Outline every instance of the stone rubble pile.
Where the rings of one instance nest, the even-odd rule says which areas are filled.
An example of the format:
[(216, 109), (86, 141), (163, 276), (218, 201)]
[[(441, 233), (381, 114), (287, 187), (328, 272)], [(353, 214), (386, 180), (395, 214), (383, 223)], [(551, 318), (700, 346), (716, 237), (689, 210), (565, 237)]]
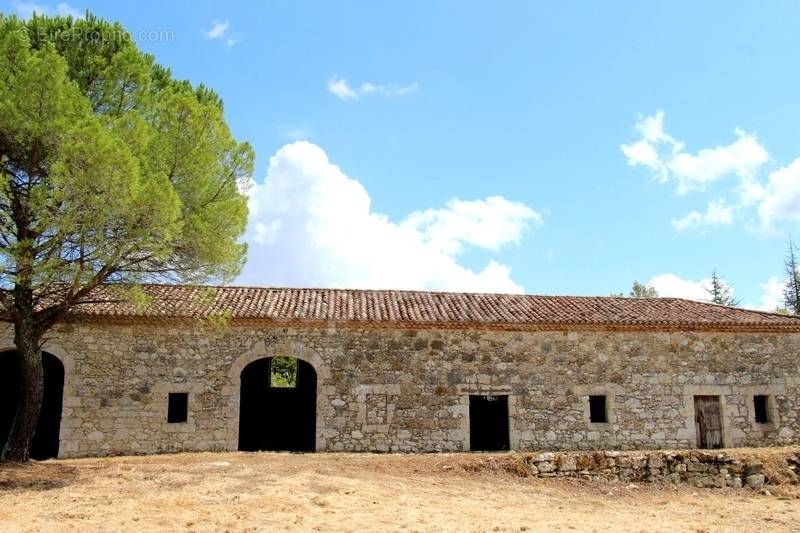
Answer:
[[(603, 481), (682, 483), (697, 487), (749, 487), (757, 490), (770, 481), (765, 474), (763, 464), (754, 460), (735, 458), (724, 452), (687, 450), (682, 451), (625, 452), (621, 451), (573, 452), (549, 452), (527, 455), (524, 460), (528, 475), (541, 478), (564, 477), (574, 477), (592, 481)], [(787, 456), (787, 466), (784, 472), (790, 483), (797, 484), (800, 470), (800, 454)]]

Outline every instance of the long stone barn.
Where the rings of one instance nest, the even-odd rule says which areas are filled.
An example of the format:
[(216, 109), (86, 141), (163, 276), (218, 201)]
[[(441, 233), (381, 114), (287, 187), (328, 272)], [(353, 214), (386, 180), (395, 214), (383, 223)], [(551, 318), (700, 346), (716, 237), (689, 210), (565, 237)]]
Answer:
[[(108, 285), (50, 333), (44, 346), (45, 400), (34, 443), (34, 457), (72, 457), (215, 450), (362, 451), (387, 452), (680, 448), (785, 445), (800, 442), (800, 318), (671, 298), (566, 297), (425, 292), (148, 285), (142, 289), (151, 297), (138, 306)], [(11, 330), (6, 326), (0, 343), (0, 440), (5, 441), (19, 397)]]

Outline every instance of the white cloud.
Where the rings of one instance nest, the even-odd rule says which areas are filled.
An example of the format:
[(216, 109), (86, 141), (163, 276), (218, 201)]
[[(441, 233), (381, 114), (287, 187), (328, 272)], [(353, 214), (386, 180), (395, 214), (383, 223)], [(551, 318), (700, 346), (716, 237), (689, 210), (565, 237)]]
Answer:
[(757, 179), (742, 179), (737, 189), (737, 193), (741, 206), (748, 207), (757, 203), (763, 199), (766, 193), (764, 186)]
[(653, 277), (647, 284), (654, 287), (660, 296), (665, 297), (676, 297), (701, 301), (708, 301), (709, 295), (705, 288), (709, 286), (711, 280), (706, 278), (699, 281), (686, 280), (673, 274), (664, 274)]
[(683, 217), (679, 219), (674, 219), (670, 222), (676, 230), (681, 231), (691, 228), (703, 225), (704, 216), (699, 211), (693, 210)]
[(662, 183), (673, 180), (677, 183), (677, 192), (681, 194), (691, 191), (704, 189), (708, 184), (728, 175), (735, 175), (744, 181), (752, 180), (759, 168), (769, 160), (769, 154), (759, 142), (756, 136), (737, 128), (733, 131), (738, 138), (730, 144), (711, 148), (704, 148), (693, 154), (686, 152), (684, 143), (667, 134), (664, 128), (664, 111), (658, 111), (655, 115), (641, 118), (635, 128), (640, 138), (632, 144), (619, 146), (631, 166), (646, 166), (656, 173), (656, 178)]
[(348, 100), (357, 99), (359, 95), (349, 85), (345, 79), (340, 79), (332, 78), (328, 83), (328, 90), (342, 100)]
[(400, 86), (377, 84), (370, 82), (364, 82), (356, 89), (349, 84), (346, 79), (333, 77), (328, 82), (328, 90), (342, 100), (355, 100), (363, 96), (374, 94), (380, 94), (387, 98), (391, 98), (403, 96), (417, 92), (420, 86), (415, 82), (404, 86)]
[(240, 279), (243, 283), (263, 285), (423, 289), (520, 293), (524, 289), (512, 279), (509, 267), (491, 260), (481, 270), (473, 270), (458, 262), (459, 253), (468, 245), (493, 251), (520, 240), (526, 227), (541, 222), (541, 216), (525, 205), (496, 196), (481, 200), (451, 200), (443, 208), (414, 212), (398, 223), (372, 210), (370, 196), (359, 181), (350, 178), (331, 162), (322, 148), (307, 142), (296, 142), (283, 147), (271, 158), (265, 182), (250, 189), (250, 218), (246, 239), (249, 243), (249, 260)]
[(733, 207), (726, 205), (724, 200), (718, 199), (709, 202), (705, 213), (701, 213), (695, 210), (692, 211), (685, 216), (679, 219), (672, 219), (672, 225), (679, 231), (683, 231), (688, 229), (731, 224), (733, 217)]
[(800, 220), (800, 157), (790, 164), (771, 173), (765, 187), (761, 187), (752, 197), (758, 200), (758, 212), (763, 229), (770, 229), (775, 219), (784, 219)]
[(212, 27), (209, 31), (205, 32), (205, 37), (210, 40), (222, 40), (229, 47), (233, 46), (238, 41), (228, 36), (228, 30), (230, 29), (230, 25), (229, 21), (218, 21), (214, 20)]
[(205, 33), (208, 39), (219, 39), (224, 37), (226, 33), (230, 26), (228, 21), (220, 22), (222, 21), (214, 21), (212, 29)]
[(401, 225), (418, 232), (426, 242), (448, 254), (453, 255), (460, 253), (464, 244), (469, 244), (482, 248), (496, 251), (506, 244), (518, 242), (529, 221), (533, 223), (539, 223), (543, 220), (540, 215), (523, 204), (509, 201), (499, 196), (492, 196), (483, 200), (465, 201), (456, 198), (448, 202), (445, 208), (427, 210), (410, 214)]
[(683, 150), (683, 144), (677, 141), (664, 131), (664, 112), (660, 110), (654, 115), (640, 118), (635, 127), (641, 139), (629, 145), (619, 145), (621, 149), (628, 159), (628, 164), (632, 166), (645, 166), (655, 171), (660, 182), (666, 182), (669, 178), (668, 165), (664, 162)]
[(668, 164), (670, 170), (676, 177), (678, 181), (679, 192), (704, 189), (705, 185), (727, 175), (733, 174), (745, 180), (752, 178), (760, 167), (770, 159), (766, 150), (758, 141), (755, 135), (747, 133), (737, 128), (735, 132), (739, 139), (728, 145), (711, 148), (701, 149), (694, 155), (682, 152), (676, 155)]
[(361, 84), (360, 93), (364, 95), (374, 93), (378, 93), (388, 98), (402, 96), (414, 93), (419, 90), (419, 85), (415, 82), (404, 86), (378, 85), (368, 82)]
[(276, 219), (266, 223), (258, 221), (251, 226), (253, 227), (252, 238), (255, 243), (264, 245), (273, 244), (275, 241), (283, 224), (281, 219)]
[(783, 283), (777, 276), (771, 276), (766, 283), (760, 285), (763, 291), (760, 302), (759, 309), (767, 311), (774, 311), (778, 308), (783, 306)]
[(82, 11), (65, 2), (58, 3), (54, 8), (48, 5), (44, 5), (33, 2), (25, 2), (17, 1), (12, 4), (18, 16), (24, 19), (32, 18), (34, 12), (39, 15), (47, 15), (70, 16), (76, 19), (83, 18), (84, 14)]

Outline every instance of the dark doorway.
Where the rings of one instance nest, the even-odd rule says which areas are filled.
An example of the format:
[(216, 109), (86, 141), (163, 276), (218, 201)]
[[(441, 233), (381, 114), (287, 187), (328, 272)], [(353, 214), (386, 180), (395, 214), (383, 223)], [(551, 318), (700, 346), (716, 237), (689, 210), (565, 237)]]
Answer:
[[(286, 358), (265, 358), (253, 362), (246, 366), (241, 374), (240, 419), (239, 430), (239, 451), (315, 451), (316, 401), (316, 373), (309, 363), (297, 360), (293, 378), (288, 381), (277, 377), (287, 375)], [(276, 368), (272, 368), (274, 360)]]
[(717, 449), (723, 447), (722, 436), (721, 411), (720, 406), (719, 396), (695, 396), (694, 398), (697, 447), (704, 449)]
[[(59, 436), (62, 408), (64, 377), (64, 367), (60, 360), (51, 354), (43, 351), (42, 355), (44, 386), (41, 413), (31, 446), (31, 458), (40, 460), (57, 457), (59, 448)], [(18, 405), (20, 392), (19, 369), (15, 351), (0, 353), (0, 449), (5, 446)]]
[(501, 451), (510, 449), (509, 439), (508, 396), (504, 395), (470, 395), (469, 400), (470, 434), (470, 450), (475, 451)]

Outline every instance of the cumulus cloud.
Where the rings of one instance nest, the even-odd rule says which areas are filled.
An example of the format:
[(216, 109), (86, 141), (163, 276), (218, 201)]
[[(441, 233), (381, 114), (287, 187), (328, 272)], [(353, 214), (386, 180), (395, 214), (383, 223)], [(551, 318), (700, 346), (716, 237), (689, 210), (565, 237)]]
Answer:
[(707, 278), (696, 281), (683, 279), (673, 274), (664, 274), (653, 277), (647, 285), (653, 286), (661, 297), (676, 297), (700, 301), (708, 301), (709, 295), (706, 289), (710, 284), (711, 280)]
[(229, 21), (217, 21), (215, 20), (212, 25), (211, 29), (204, 33), (206, 38), (210, 40), (220, 40), (225, 42), (226, 46), (233, 46), (237, 41), (229, 36), (228, 31), (230, 29), (230, 25)]
[(82, 11), (65, 2), (58, 3), (53, 7), (49, 5), (38, 4), (34, 2), (22, 2), (18, 1), (13, 3), (14, 10), (20, 18), (27, 19), (32, 17), (34, 13), (41, 15), (47, 15), (70, 16), (76, 19), (83, 18), (84, 14)]
[(459, 254), (468, 246), (494, 251), (521, 239), (526, 229), (541, 222), (541, 216), (526, 205), (497, 196), (479, 200), (452, 200), (443, 207), (411, 213), (402, 221), (394, 222), (385, 215), (372, 210), (370, 196), (360, 182), (347, 176), (331, 162), (322, 148), (307, 142), (296, 142), (283, 147), (271, 158), (265, 181), (250, 188), (250, 219), (245, 239), (249, 242), (249, 260), (240, 279), (242, 283), (264, 285), (421, 289), (519, 293), (524, 289), (512, 279), (509, 267), (493, 260), (477, 271), (459, 263)]
[(327, 86), (329, 91), (340, 99), (347, 101), (356, 100), (363, 96), (374, 94), (380, 94), (387, 98), (391, 98), (398, 97), (414, 93), (419, 90), (419, 85), (415, 82), (404, 86), (400, 86), (377, 84), (370, 82), (364, 82), (360, 86), (356, 87), (351, 86), (346, 79), (333, 77), (328, 82)]
[(776, 276), (771, 276), (766, 282), (760, 285), (763, 292), (760, 301), (759, 309), (767, 311), (774, 311), (783, 306), (783, 282)]
[(688, 229), (732, 224), (733, 216), (733, 207), (726, 204), (724, 200), (719, 199), (710, 201), (704, 213), (694, 210), (689, 213), (685, 216), (679, 219), (672, 219), (672, 225), (679, 231), (684, 231)]
[(766, 186), (757, 188), (751, 193), (751, 198), (758, 202), (758, 212), (762, 226), (766, 229), (770, 229), (776, 219), (788, 219), (800, 221), (800, 157), (790, 164), (771, 173), (768, 179)]
[(731, 224), (734, 214), (753, 209), (759, 221), (757, 225), (761, 230), (772, 231), (777, 220), (800, 220), (800, 158), (770, 173), (765, 181), (762, 176), (764, 165), (771, 160), (769, 154), (755, 135), (736, 127), (734, 131), (736, 138), (731, 144), (701, 149), (694, 153), (686, 152), (684, 143), (668, 133), (664, 126), (665, 112), (659, 111), (653, 115), (640, 118), (635, 127), (638, 139), (631, 143), (619, 145), (629, 165), (646, 167), (651, 170), (657, 180), (662, 183), (675, 183), (677, 194), (704, 190), (711, 184), (726, 177), (737, 177), (737, 183), (729, 188), (726, 195), (729, 201), (718, 199), (710, 201), (705, 212), (695, 209), (682, 217), (671, 220), (673, 227), (679, 231)]
[(738, 139), (726, 145), (702, 149), (693, 154), (685, 151), (685, 144), (666, 133), (664, 126), (665, 112), (659, 111), (654, 115), (641, 118), (635, 126), (639, 139), (632, 143), (619, 146), (631, 166), (644, 166), (652, 170), (659, 181), (665, 183), (671, 180), (676, 181), (678, 194), (696, 190), (703, 190), (708, 184), (726, 176), (733, 175), (737, 176), (742, 180), (752, 180), (759, 168), (769, 160), (769, 154), (759, 142), (755, 135), (738, 128), (733, 131)]
[(666, 162), (673, 158), (684, 149), (684, 145), (666, 133), (664, 129), (664, 121), (665, 113), (659, 109), (655, 115), (643, 117), (636, 123), (635, 129), (641, 139), (629, 145), (619, 145), (628, 160), (628, 164), (632, 166), (646, 166), (655, 172), (657, 178), (661, 183), (669, 180), (669, 168)]
[(669, 169), (678, 179), (679, 192), (705, 188), (706, 184), (716, 180), (724, 176), (732, 174), (746, 180), (752, 179), (756, 172), (769, 158), (767, 151), (758, 141), (757, 137), (738, 128), (734, 130), (737, 140), (728, 145), (702, 149), (695, 154), (679, 153), (669, 163)]
[(543, 220), (540, 215), (523, 204), (511, 201), (499, 196), (494, 196), (481, 200), (467, 201), (456, 199), (449, 201), (445, 208), (427, 210), (413, 213), (402, 223), (403, 227), (417, 232), (425, 242), (451, 255), (459, 254), (465, 244), (496, 251), (506, 244), (519, 241), (523, 232), (527, 227), (527, 222), (539, 223)]

